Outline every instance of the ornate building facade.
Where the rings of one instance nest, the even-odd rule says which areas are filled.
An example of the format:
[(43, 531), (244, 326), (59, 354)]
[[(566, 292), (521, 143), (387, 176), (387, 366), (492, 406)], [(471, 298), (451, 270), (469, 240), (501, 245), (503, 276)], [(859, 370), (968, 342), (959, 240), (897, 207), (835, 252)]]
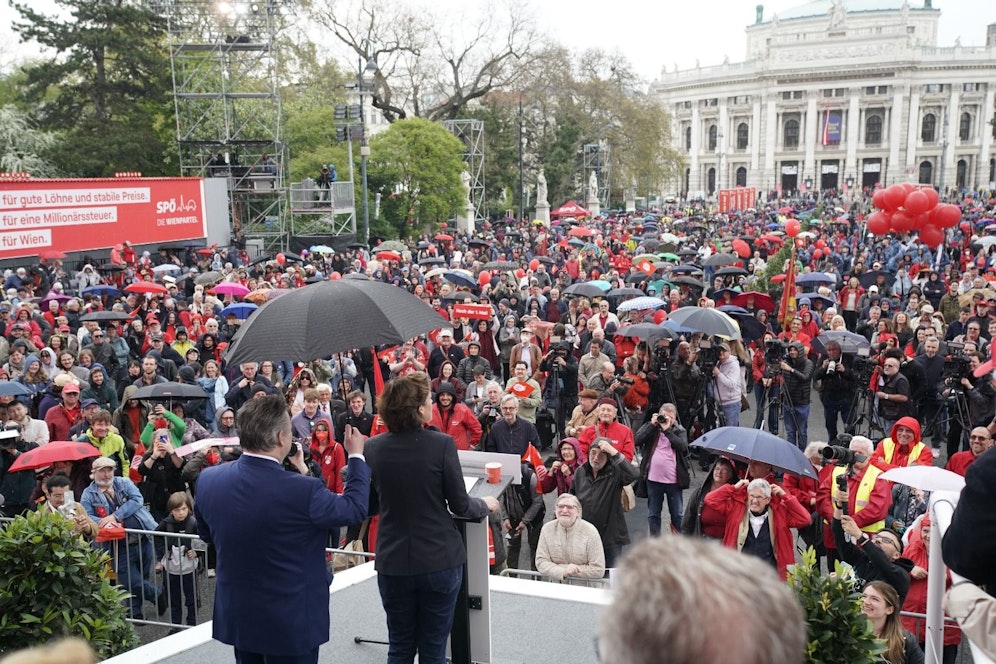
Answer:
[(985, 47), (937, 47), (937, 28), (941, 11), (929, 0), (814, 0), (791, 10), (765, 18), (762, 5), (758, 5), (756, 23), (747, 27), (746, 61), (680, 71), (664, 71), (651, 86), (672, 114), (676, 147), (687, 158), (684, 181), (669, 184), (674, 192), (711, 195), (717, 189), (743, 185), (763, 190), (844, 189), (910, 181), (946, 188), (991, 188), (996, 177), (996, 24), (988, 26)]

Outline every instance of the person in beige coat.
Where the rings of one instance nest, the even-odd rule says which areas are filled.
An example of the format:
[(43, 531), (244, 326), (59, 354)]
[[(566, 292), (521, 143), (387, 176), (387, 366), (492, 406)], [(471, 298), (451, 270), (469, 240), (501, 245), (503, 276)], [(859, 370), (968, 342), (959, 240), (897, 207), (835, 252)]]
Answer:
[(545, 524), (540, 535), (536, 556), (536, 569), (551, 580), (562, 581), (567, 577), (579, 577), (591, 579), (602, 578), (605, 572), (605, 562), (603, 549), (599, 533), (594, 526), (581, 518), (582, 510), (580, 502), (576, 496), (564, 493), (558, 497), (556, 505), (556, 519)]

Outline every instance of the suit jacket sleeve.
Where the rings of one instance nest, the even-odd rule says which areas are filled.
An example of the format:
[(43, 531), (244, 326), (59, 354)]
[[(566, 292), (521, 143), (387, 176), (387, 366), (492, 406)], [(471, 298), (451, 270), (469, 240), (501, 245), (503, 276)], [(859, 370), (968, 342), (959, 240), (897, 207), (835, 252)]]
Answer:
[(370, 469), (364, 461), (358, 458), (350, 458), (347, 465), (349, 478), (344, 492), (340, 495), (330, 492), (319, 478), (313, 484), (309, 508), (309, 514), (312, 522), (321, 527), (334, 528), (362, 522), (366, 516), (369, 503)]
[(952, 518), (951, 524), (943, 539), (943, 557), (951, 570), (977, 583), (993, 583), (996, 578), (993, 562), (996, 557), (996, 512), (993, 508), (996, 503), (996, 453), (991, 449), (975, 461), (966, 472), (966, 483), (960, 495), (959, 502)]
[(443, 458), (443, 486), (445, 499), (450, 510), (455, 516), (470, 519), (479, 519), (488, 515), (489, 511), (483, 499), (470, 497), (467, 493), (457, 451), (454, 445), (450, 444), (445, 447)]

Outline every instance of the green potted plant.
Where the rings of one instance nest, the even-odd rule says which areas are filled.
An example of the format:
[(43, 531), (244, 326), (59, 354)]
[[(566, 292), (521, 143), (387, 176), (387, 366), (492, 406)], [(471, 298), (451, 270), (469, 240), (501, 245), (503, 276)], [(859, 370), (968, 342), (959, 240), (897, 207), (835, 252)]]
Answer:
[(5, 570), (0, 580), (0, 655), (19, 649), (38, 645), (62, 636), (78, 636), (88, 641), (102, 660), (138, 646), (138, 639), (133, 627), (126, 619), (125, 600), (130, 596), (127, 591), (112, 583), (108, 577), (108, 556), (72, 532), (71, 525), (62, 515), (43, 510), (18, 517), (0, 529), (0, 569)]
[(802, 562), (788, 567), (788, 582), (798, 599), (806, 617), (808, 640), (806, 652), (807, 660), (810, 664), (872, 664), (877, 661), (877, 655), (885, 651), (884, 646), (876, 637), (868, 620), (861, 610), (861, 595), (856, 590), (852, 574), (837, 561), (833, 575), (820, 575), (815, 550), (811, 547), (802, 553)]

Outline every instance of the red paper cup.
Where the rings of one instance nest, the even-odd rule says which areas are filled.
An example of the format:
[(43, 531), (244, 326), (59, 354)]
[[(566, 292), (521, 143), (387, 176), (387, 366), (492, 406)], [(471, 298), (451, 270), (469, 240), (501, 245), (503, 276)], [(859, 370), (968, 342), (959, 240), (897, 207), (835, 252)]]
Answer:
[(485, 463), (486, 479), (488, 483), (499, 483), (501, 479), (501, 474), (502, 464), (495, 462)]

